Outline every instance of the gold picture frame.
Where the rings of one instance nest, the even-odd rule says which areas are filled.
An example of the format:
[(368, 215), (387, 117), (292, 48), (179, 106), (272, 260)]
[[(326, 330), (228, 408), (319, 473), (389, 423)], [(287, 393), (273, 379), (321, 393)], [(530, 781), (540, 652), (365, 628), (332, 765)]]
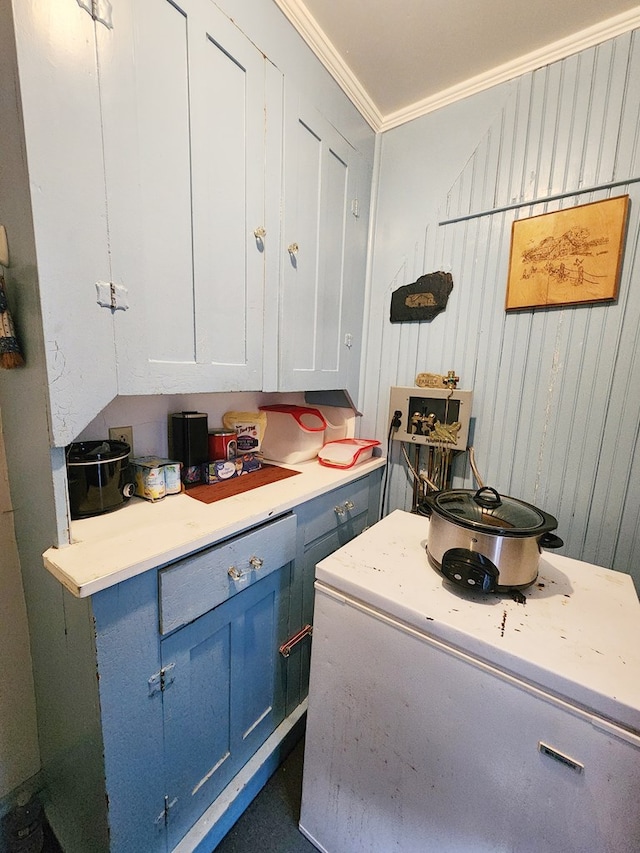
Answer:
[(625, 195), (515, 221), (512, 226), (510, 258), (505, 307), (506, 311), (540, 307), (548, 307), (615, 300), (617, 296), (623, 245), (630, 197)]

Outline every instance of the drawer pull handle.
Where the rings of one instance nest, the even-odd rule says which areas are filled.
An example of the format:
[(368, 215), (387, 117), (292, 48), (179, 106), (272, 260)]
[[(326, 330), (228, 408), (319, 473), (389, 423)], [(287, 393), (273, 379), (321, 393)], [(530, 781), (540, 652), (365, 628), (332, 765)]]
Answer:
[(349, 511), (355, 508), (355, 504), (351, 500), (347, 500), (344, 504), (335, 506), (334, 509), (335, 513), (339, 516), (343, 516)]
[(584, 765), (576, 760), (567, 755), (562, 753), (541, 741), (538, 744), (538, 748), (541, 753), (557, 761), (580, 775), (584, 770)]
[(306, 624), (300, 631), (280, 646), (279, 651), (283, 657), (288, 658), (293, 648), (307, 636), (312, 636), (313, 628), (311, 624)]
[(228, 570), (228, 575), (235, 581), (237, 581), (248, 575), (253, 571), (259, 570), (264, 564), (264, 560), (253, 555), (248, 561), (251, 568), (244, 571), (239, 570), (236, 566), (231, 566)]

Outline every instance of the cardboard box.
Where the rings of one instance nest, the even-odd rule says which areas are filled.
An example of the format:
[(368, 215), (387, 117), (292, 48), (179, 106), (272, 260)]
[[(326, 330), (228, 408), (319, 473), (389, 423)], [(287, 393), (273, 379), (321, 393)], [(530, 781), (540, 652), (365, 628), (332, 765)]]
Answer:
[(229, 460), (217, 460), (203, 464), (202, 477), (203, 482), (207, 484), (213, 484), (226, 481), (259, 470), (262, 466), (262, 454), (254, 453), (248, 453)]

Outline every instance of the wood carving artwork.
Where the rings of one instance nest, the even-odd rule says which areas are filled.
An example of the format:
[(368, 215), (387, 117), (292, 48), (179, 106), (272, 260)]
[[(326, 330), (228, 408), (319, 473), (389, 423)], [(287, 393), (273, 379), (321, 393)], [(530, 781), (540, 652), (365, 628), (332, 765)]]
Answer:
[(429, 373), (424, 372), (417, 375), (415, 381), (416, 386), (422, 388), (445, 388), (444, 378), (441, 374)]
[(540, 307), (545, 307), (614, 300), (617, 295), (623, 241), (626, 224), (629, 196), (622, 196), (513, 222), (511, 252), (506, 299), (506, 310)]
[(399, 288), (392, 293), (390, 316), (390, 322), (425, 321), (430, 321), (446, 308), (449, 296), (453, 288), (452, 274), (441, 271), (432, 273), (420, 276), (417, 281)]
[(453, 370), (444, 375), (424, 372), (417, 375), (415, 381), (417, 387), (425, 388), (429, 387), (434, 388), (443, 388), (456, 389), (459, 381), (459, 377)]

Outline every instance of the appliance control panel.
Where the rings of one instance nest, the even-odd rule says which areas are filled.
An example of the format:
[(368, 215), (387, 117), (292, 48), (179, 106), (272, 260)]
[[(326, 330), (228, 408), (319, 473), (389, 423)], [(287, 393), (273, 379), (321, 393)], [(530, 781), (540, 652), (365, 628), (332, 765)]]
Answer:
[(492, 561), (482, 554), (470, 551), (464, 548), (454, 548), (446, 551), (442, 558), (441, 572), (449, 580), (461, 586), (478, 589), (484, 592), (494, 592), (496, 589), (499, 573), (497, 568)]
[(467, 446), (471, 414), (472, 392), (458, 389), (393, 386), (390, 391), (389, 423), (393, 426), (392, 439), (439, 447), (447, 447), (453, 450), (465, 450)]

